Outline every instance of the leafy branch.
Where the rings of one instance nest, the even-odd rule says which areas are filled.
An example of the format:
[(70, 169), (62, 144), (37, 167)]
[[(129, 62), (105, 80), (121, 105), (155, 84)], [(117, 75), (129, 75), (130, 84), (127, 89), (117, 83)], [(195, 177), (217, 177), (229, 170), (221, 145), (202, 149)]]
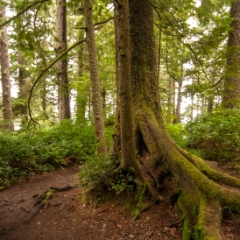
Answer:
[(39, 81), (44, 74), (54, 65), (65, 55), (74, 48), (80, 44), (82, 44), (86, 39), (84, 38), (82, 39), (71, 46), (63, 52), (50, 63), (49, 62), (48, 66), (41, 70), (41, 72), (35, 80), (30, 90), (30, 92), (28, 100), (28, 105), (27, 103), (29, 115), (30, 119), (28, 123), (27, 129), (28, 131), (31, 121), (35, 124), (38, 124), (36, 120), (32, 117), (31, 107), (30, 105), (33, 93), (33, 91)]
[(38, 1), (33, 3), (28, 6), (23, 10), (18, 13), (18, 14), (14, 16), (2, 23), (0, 23), (0, 27), (2, 27), (6, 25), (10, 22), (14, 20), (20, 16), (31, 8), (35, 5), (39, 4), (39, 3), (43, 4), (42, 3), (50, 0), (40, 0), (42, 1)]

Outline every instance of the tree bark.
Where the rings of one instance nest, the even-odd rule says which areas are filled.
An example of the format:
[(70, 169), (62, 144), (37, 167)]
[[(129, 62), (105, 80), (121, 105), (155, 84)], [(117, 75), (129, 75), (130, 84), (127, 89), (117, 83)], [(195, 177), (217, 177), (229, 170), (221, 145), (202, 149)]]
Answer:
[[(85, 88), (79, 87), (81, 86), (77, 87), (77, 93), (76, 102), (77, 106), (76, 113), (76, 122), (79, 123), (85, 121), (85, 117), (86, 109), (88, 101), (88, 99), (89, 85), (85, 86), (85, 82), (84, 84)], [(84, 46), (85, 45), (81, 44), (78, 49), (78, 74), (79, 80), (81, 79), (83, 75), (84, 61), (83, 62), (84, 56), (83, 57), (84, 51)], [(80, 32), (79, 35), (79, 39), (83, 39), (84, 35), (84, 32)]]
[(175, 124), (180, 123), (181, 123), (181, 111), (182, 95), (182, 84), (183, 80), (181, 78), (178, 82), (178, 88), (177, 99), (176, 114), (176, 118), (174, 122)]
[(130, 171), (134, 168), (134, 173), (137, 179), (142, 182), (143, 180), (140, 169), (140, 165), (136, 159), (135, 150), (134, 128), (133, 121), (132, 105), (131, 76), (130, 34), (129, 13), (128, 0), (120, 0), (115, 6), (117, 14), (115, 14), (115, 21), (117, 26), (116, 33), (117, 42), (119, 43), (116, 50), (117, 54), (117, 62), (119, 65), (118, 79), (119, 81), (119, 88), (118, 97), (119, 101), (120, 123), (120, 130), (121, 128), (120, 136), (121, 142), (122, 156), (121, 167), (126, 171)]
[[(69, 86), (67, 70), (68, 63), (66, 55), (65, 57), (58, 62), (56, 64), (57, 77), (58, 95), (58, 107), (59, 119), (60, 123), (63, 119), (68, 119), (71, 117), (70, 114), (70, 107)], [(67, 13), (66, 0), (57, 0), (57, 11), (56, 32), (56, 36), (57, 40), (55, 49), (57, 56), (67, 49)]]
[(167, 122), (168, 124), (172, 124), (173, 123), (173, 119), (175, 115), (175, 82), (171, 77), (169, 81), (168, 93), (168, 97), (167, 114)]
[(232, 29), (229, 33), (228, 42), (227, 59), (226, 68), (226, 73), (224, 85), (223, 98), (222, 104), (224, 108), (232, 108), (236, 107), (239, 108), (240, 104), (240, 48), (240, 0), (232, 1), (232, 5), (230, 10), (230, 14), (233, 19), (232, 26), (231, 24)]
[[(175, 144), (168, 135), (164, 127), (160, 103), (160, 97), (158, 87), (156, 53), (154, 42), (154, 31), (152, 7), (150, 2), (146, 0), (129, 0), (130, 16), (130, 32), (131, 40), (130, 44), (131, 54), (131, 85), (125, 81), (126, 86), (132, 86), (132, 111), (134, 119), (135, 134), (135, 138), (138, 144), (137, 149), (138, 155), (142, 156), (141, 148), (144, 147), (150, 156), (142, 162), (133, 166), (135, 172), (141, 171), (141, 176), (145, 176), (143, 180), (150, 186), (152, 196), (157, 199), (159, 182), (158, 184), (159, 173), (162, 168), (172, 173), (178, 182), (180, 191), (179, 192), (178, 204), (183, 213), (183, 219), (184, 223), (182, 239), (186, 240), (190, 239), (221, 240), (220, 227), (222, 215), (222, 206), (228, 206), (231, 210), (239, 212), (240, 206), (240, 193), (225, 186), (240, 187), (240, 180), (236, 178), (218, 172), (212, 169), (199, 158), (190, 155)], [(127, 151), (135, 152), (134, 143), (130, 148), (122, 149), (122, 166), (131, 166), (132, 161), (126, 164), (124, 158)], [(121, 71), (129, 72), (129, 68), (119, 61), (118, 69), (119, 68), (120, 76), (125, 76), (125, 79), (129, 79), (129, 75), (121, 75)], [(122, 130), (125, 128), (121, 124), (121, 138), (127, 138), (127, 132)], [(120, 38), (118, 44), (118, 48), (125, 45), (121, 42), (127, 33), (125, 32), (124, 37)], [(123, 58), (129, 55), (125, 52), (128, 46), (125, 46), (121, 56)], [(120, 102), (120, 106), (121, 110), (127, 106)], [(119, 21), (118, 24), (123, 24), (125, 21)], [(153, 181), (148, 181), (151, 175)], [(126, 30), (123, 25), (122, 30)], [(121, 92), (123, 88), (119, 88)], [(123, 142), (121, 146), (125, 146)]]
[(214, 97), (215, 96), (211, 95), (207, 97), (207, 113), (210, 114), (213, 112), (214, 101)]
[(26, 78), (25, 65), (25, 64), (22, 52), (19, 51), (18, 54), (19, 73), (18, 75), (19, 87), (19, 91), (18, 98), (20, 99), (21, 103), (20, 112), (22, 120), (22, 125), (25, 125), (28, 121), (28, 117), (27, 102), (27, 98), (29, 93), (30, 87), (30, 82), (29, 84)]
[[(4, 130), (9, 130), (13, 131), (14, 130), (14, 126), (12, 116), (12, 109), (11, 90), (11, 86), (9, 68), (9, 63), (8, 46), (8, 42), (7, 31), (6, 27), (1, 27), (3, 28), (0, 28), (1, 33), (0, 34), (0, 44), (1, 72), (2, 91), (3, 101), (3, 113), (4, 121), (3, 126), (0, 127)], [(5, 9), (3, 6), (0, 6), (0, 20), (4, 20), (6, 16)]]
[(84, 13), (86, 32), (86, 40), (88, 48), (89, 58), (90, 71), (91, 85), (92, 100), (93, 114), (94, 123), (95, 135), (99, 142), (99, 146), (98, 151), (102, 154), (106, 154), (107, 152), (107, 148), (104, 131), (104, 124), (103, 119), (102, 104), (100, 87), (100, 83), (98, 73), (98, 68), (97, 53), (95, 43), (94, 28), (93, 24), (92, 7), (91, 0), (84, 0)]

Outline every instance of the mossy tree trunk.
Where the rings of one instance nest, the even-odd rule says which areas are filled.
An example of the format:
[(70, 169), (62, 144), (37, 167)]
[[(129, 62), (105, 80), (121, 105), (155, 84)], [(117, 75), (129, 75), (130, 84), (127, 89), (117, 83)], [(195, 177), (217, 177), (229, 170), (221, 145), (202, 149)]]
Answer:
[(232, 1), (232, 5), (230, 10), (230, 14), (233, 19), (232, 26), (231, 24), (232, 29), (229, 33), (228, 40), (228, 51), (225, 78), (223, 96), (223, 101), (222, 103), (224, 108), (231, 108), (235, 107), (239, 108), (240, 104), (240, 72), (239, 74), (240, 68), (240, 0)]
[(141, 174), (140, 165), (136, 159), (135, 144), (134, 133), (132, 101), (132, 92), (131, 75), (130, 34), (129, 15), (129, 11), (128, 0), (119, 0), (115, 6), (115, 23), (117, 27), (116, 32), (117, 44), (118, 42), (116, 52), (117, 52), (118, 74), (118, 93), (120, 120), (120, 138), (121, 142), (122, 156), (121, 167), (126, 171), (133, 169), (136, 177), (141, 183), (143, 179)]
[[(221, 240), (220, 228), (222, 213), (222, 207), (227, 206), (234, 211), (239, 211), (240, 207), (240, 196), (239, 192), (232, 189), (240, 187), (240, 180), (215, 171), (209, 167), (200, 159), (190, 155), (175, 144), (168, 135), (164, 127), (160, 102), (160, 97), (158, 88), (157, 69), (156, 54), (154, 38), (154, 31), (152, 7), (149, 1), (145, 0), (129, 0), (130, 25), (131, 73), (131, 85), (128, 85), (132, 92), (132, 112), (134, 123), (134, 137), (136, 141), (137, 152), (140, 156), (143, 145), (149, 154), (149, 158), (140, 164), (136, 158), (132, 157), (134, 160), (129, 159), (130, 163), (126, 163), (125, 151), (130, 151), (135, 152), (135, 147), (122, 149), (122, 164), (123, 168), (134, 168), (134, 172), (139, 172), (149, 188), (155, 200), (158, 195), (158, 175), (161, 168), (171, 172), (179, 183), (180, 195), (178, 199), (178, 203), (183, 214), (184, 226), (182, 238), (185, 240), (190, 239)], [(124, 46), (123, 52), (119, 55), (124, 59), (127, 55), (126, 50), (130, 48), (122, 42), (126, 37), (121, 37), (119, 32), (117, 44), (118, 49)], [(122, 78), (129, 79), (129, 75), (124, 76), (120, 69), (122, 68), (128, 72), (128, 68), (119, 59), (118, 66), (118, 72)], [(122, 148), (125, 140), (129, 143), (128, 132), (124, 131), (125, 127), (121, 124), (121, 128)], [(118, 21), (116, 25), (118, 29), (127, 30), (122, 24), (127, 24), (123, 21)], [(117, 1), (121, 9), (125, 6), (126, 2), (122, 1)], [(128, 105), (122, 105), (120, 99), (120, 107), (121, 111)], [(124, 116), (123, 111), (119, 116)], [(124, 81), (122, 84), (129, 84)], [(120, 98), (122, 93), (120, 88)]]

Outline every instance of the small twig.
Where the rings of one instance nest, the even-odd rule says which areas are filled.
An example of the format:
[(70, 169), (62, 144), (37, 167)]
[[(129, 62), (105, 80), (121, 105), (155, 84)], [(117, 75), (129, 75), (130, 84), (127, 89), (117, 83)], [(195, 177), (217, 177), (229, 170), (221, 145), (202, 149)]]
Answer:
[(42, 202), (38, 207), (35, 212), (32, 213), (28, 219), (24, 221), (24, 224), (26, 224), (30, 222), (37, 214), (37, 213), (46, 205)]
[(169, 224), (164, 224), (160, 226), (164, 226), (172, 228), (170, 227), (176, 227), (178, 224), (182, 222), (183, 218), (182, 216), (180, 219), (173, 222)]
[(94, 213), (95, 215), (106, 211), (110, 208), (109, 207), (107, 208), (106, 208), (102, 210), (100, 210)]
[(21, 206), (20, 209), (21, 209), (28, 213), (30, 212), (28, 208), (26, 207)]
[(110, 17), (109, 19), (104, 20), (101, 22), (99, 22), (94, 24), (94, 27), (100, 25), (104, 24), (114, 19), (114, 17)]

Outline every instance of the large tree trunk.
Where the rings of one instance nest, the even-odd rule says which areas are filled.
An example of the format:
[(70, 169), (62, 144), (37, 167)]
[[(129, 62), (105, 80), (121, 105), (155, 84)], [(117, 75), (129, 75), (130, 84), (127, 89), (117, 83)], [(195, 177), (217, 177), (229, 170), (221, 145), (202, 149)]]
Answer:
[[(179, 184), (179, 193), (178, 204), (183, 212), (184, 229), (183, 230), (183, 239), (193, 239), (217, 240), (221, 240), (220, 227), (222, 211), (222, 206), (227, 206), (235, 211), (239, 211), (240, 205), (240, 194), (236, 191), (227, 188), (226, 185), (240, 187), (240, 180), (230, 176), (216, 172), (205, 164), (201, 159), (192, 156), (177, 146), (169, 137), (164, 127), (160, 103), (160, 97), (158, 89), (157, 68), (156, 56), (152, 7), (149, 1), (145, 0), (129, 0), (130, 16), (131, 56), (131, 85), (127, 85), (132, 88), (132, 98), (133, 116), (135, 124), (135, 137), (137, 140), (137, 145), (138, 155), (142, 154), (141, 148), (144, 146), (150, 157), (144, 159), (139, 168), (139, 162), (134, 163), (135, 160), (130, 160), (130, 163), (125, 163), (125, 150), (134, 152), (134, 145), (131, 150), (128, 148), (122, 150), (122, 166), (134, 166), (134, 173), (140, 171), (140, 176), (144, 176), (144, 178), (154, 199), (158, 197), (159, 173), (162, 168), (173, 173)], [(124, 125), (121, 125), (122, 138), (127, 137), (128, 132), (124, 131)], [(119, 61), (119, 68), (128, 72), (128, 68)], [(118, 49), (125, 45), (120, 41), (126, 38), (122, 37), (118, 41)], [(126, 5), (126, 1), (118, 1), (118, 3)], [(125, 51), (121, 55), (123, 59), (127, 54)], [(125, 24), (125, 21), (119, 21), (118, 24)], [(120, 101), (121, 110), (125, 107)], [(153, 181), (149, 181), (149, 177), (153, 177)], [(130, 76), (124, 75), (127, 80)], [(121, 116), (126, 116), (121, 112)], [(122, 147), (126, 144), (122, 142)], [(130, 138), (124, 140), (129, 141)]]
[[(0, 49), (1, 69), (1, 75), (2, 89), (3, 109), (4, 124), (1, 128), (4, 130), (12, 130), (14, 129), (14, 125), (12, 121), (12, 111), (11, 90), (11, 85), (10, 80), (9, 65), (8, 44), (7, 32), (6, 27), (2, 27), (1, 29), (0, 27)], [(6, 16), (5, 9), (3, 6), (0, 6), (0, 20), (4, 20)]]
[(222, 103), (224, 108), (231, 108), (235, 107), (239, 108), (240, 104), (240, 48), (240, 0), (232, 1), (232, 5), (230, 10), (230, 14), (233, 19), (234, 19), (232, 23), (232, 29), (229, 33), (228, 42), (228, 51), (226, 69), (226, 73), (224, 85), (223, 97), (223, 101)]
[[(59, 121), (62, 121), (64, 119), (69, 119), (70, 117), (70, 106), (69, 87), (67, 69), (68, 64), (66, 56), (62, 59), (56, 64), (57, 77), (58, 93), (58, 103)], [(58, 0), (57, 3), (57, 11), (56, 32), (56, 37), (57, 39), (56, 46), (55, 50), (57, 55), (59, 55), (64, 51), (67, 49), (67, 17), (66, 0)]]
[(92, 7), (91, 0), (84, 0), (84, 13), (86, 32), (86, 39), (88, 48), (89, 58), (90, 69), (91, 87), (92, 99), (93, 115), (94, 123), (95, 135), (98, 140), (100, 144), (98, 149), (99, 153), (101, 153), (105, 154), (107, 152), (106, 139), (105, 141), (104, 126), (102, 108), (102, 104), (100, 87), (100, 83), (98, 73), (98, 68), (97, 53), (95, 43), (94, 28), (93, 24)]
[(115, 20), (116, 25), (119, 26), (116, 30), (116, 36), (118, 44), (116, 49), (117, 55), (117, 61), (120, 67), (118, 72), (119, 76), (118, 77), (119, 81), (118, 86), (118, 92), (120, 119), (120, 127), (121, 131), (120, 134), (122, 154), (122, 158), (121, 165), (124, 171), (129, 171), (134, 168), (134, 173), (137, 179), (142, 182), (143, 178), (140, 169), (140, 165), (136, 159), (135, 150), (134, 128), (133, 121), (132, 104), (131, 77), (131, 73), (130, 36), (129, 13), (128, 0), (120, 0), (115, 6), (116, 9)]

